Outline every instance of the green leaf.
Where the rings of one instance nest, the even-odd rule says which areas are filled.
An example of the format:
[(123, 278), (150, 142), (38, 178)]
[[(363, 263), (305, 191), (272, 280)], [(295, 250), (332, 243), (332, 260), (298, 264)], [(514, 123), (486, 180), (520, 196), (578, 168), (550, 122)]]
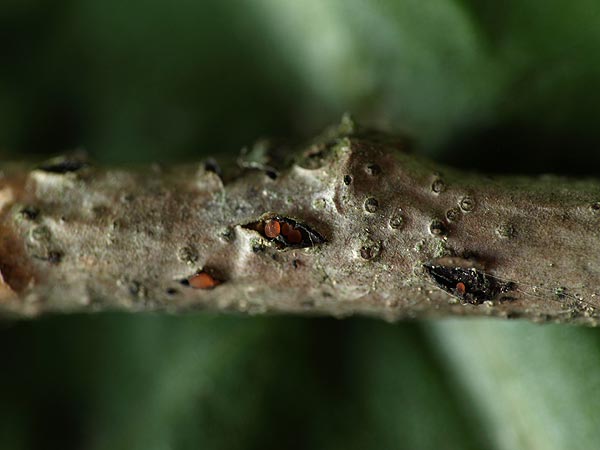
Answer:
[(426, 327), (433, 338), (432, 342), (439, 347), (439, 354), (452, 370), (456, 386), (468, 392), (466, 399), (476, 405), (472, 413), (484, 422), (484, 431), (499, 449), (593, 449), (600, 438), (600, 405), (597, 400), (600, 393), (600, 384), (596, 375), (600, 370), (600, 336), (598, 330), (566, 326), (505, 322), (483, 319), (472, 321), (462, 319), (431, 323)]

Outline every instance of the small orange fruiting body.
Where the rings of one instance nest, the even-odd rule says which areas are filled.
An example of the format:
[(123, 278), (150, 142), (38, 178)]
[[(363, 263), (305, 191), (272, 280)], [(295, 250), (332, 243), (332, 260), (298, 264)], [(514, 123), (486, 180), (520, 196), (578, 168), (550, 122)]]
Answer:
[(264, 234), (269, 238), (275, 238), (280, 235), (281, 231), (281, 226), (278, 220), (270, 220), (268, 221), (267, 221), (264, 227)]
[(302, 234), (300, 230), (296, 229), (292, 229), (288, 234), (286, 237), (288, 242), (291, 244), (298, 244), (302, 242)]
[(281, 227), (281, 234), (282, 234), (286, 237), (293, 229), (292, 225), (286, 222), (284, 222)]
[(221, 283), (211, 275), (205, 272), (201, 272), (192, 276), (188, 280), (190, 287), (197, 289), (211, 289)]
[(281, 228), (281, 233), (286, 239), (288, 243), (293, 244), (298, 244), (302, 242), (302, 232), (290, 224), (286, 222), (284, 222)]
[(456, 292), (460, 295), (464, 295), (466, 292), (466, 287), (464, 283), (462, 282), (458, 282), (456, 285)]

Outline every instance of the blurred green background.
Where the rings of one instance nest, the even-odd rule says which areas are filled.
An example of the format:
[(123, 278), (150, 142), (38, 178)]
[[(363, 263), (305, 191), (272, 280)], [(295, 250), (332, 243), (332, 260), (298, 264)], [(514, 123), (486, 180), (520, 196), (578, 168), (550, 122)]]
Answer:
[[(0, 158), (36, 158), (82, 147), (101, 163), (120, 163), (194, 161), (210, 155), (225, 159), (261, 136), (304, 138), (337, 121), (344, 111), (351, 111), (361, 122), (414, 137), (417, 152), (460, 167), (500, 173), (557, 173), (598, 176), (600, 169), (600, 4), (595, 0), (479, 0), (311, 0), (97, 1), (3, 0), (0, 4)], [(0, 323), (0, 449), (125, 449), (320, 449), (592, 449), (600, 440), (600, 332), (594, 329), (484, 320), (389, 324), (365, 319), (317, 319), (103, 314)]]

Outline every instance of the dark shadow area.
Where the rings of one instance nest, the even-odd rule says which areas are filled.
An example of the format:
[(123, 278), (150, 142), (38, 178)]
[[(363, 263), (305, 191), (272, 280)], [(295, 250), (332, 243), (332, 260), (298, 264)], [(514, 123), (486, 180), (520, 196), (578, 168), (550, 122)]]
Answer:
[(464, 133), (451, 140), (441, 151), (438, 160), (457, 168), (495, 174), (525, 174), (530, 175), (550, 173), (574, 176), (600, 176), (600, 138), (593, 133), (581, 134), (560, 130), (537, 127), (524, 123), (502, 123), (488, 128)]

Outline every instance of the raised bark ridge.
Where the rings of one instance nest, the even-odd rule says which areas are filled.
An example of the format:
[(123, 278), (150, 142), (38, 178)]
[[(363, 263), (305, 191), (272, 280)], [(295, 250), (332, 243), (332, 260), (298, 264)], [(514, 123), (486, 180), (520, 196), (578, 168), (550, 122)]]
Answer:
[(46, 312), (121, 310), (137, 311), (160, 310), (179, 312), (204, 309), (227, 311), (326, 314), (341, 317), (359, 313), (395, 320), (404, 317), (452, 315), (488, 315), (597, 325), (600, 287), (600, 182), (572, 181), (557, 177), (523, 178), (492, 178), (465, 173), (423, 160), (404, 151), (402, 141), (359, 130), (347, 119), (302, 151), (282, 170), (266, 161), (243, 164), (238, 174), (224, 180), (215, 164), (130, 170), (97, 168), (72, 157), (51, 161), (33, 170), (6, 163), (1, 181), (0, 310), (7, 315), (33, 316)]

